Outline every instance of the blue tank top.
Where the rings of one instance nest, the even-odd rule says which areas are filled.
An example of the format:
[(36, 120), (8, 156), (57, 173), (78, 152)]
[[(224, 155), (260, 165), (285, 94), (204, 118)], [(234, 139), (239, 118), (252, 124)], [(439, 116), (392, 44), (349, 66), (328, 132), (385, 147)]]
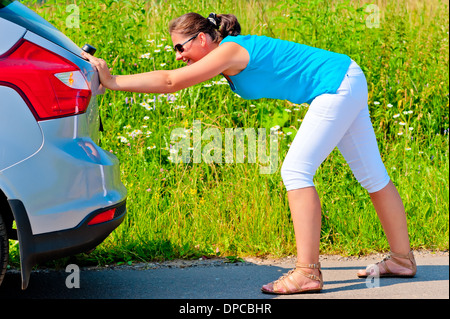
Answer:
[(311, 103), (314, 98), (325, 93), (335, 94), (339, 87), (352, 60), (346, 55), (332, 52), (285, 40), (276, 39), (264, 36), (250, 35), (226, 36), (220, 43), (234, 42), (240, 45), (248, 51), (250, 59), (246, 68), (236, 75), (230, 77), (231, 81), (230, 86), (233, 91), (245, 99), (269, 98), (287, 100), (297, 104), (306, 103)]

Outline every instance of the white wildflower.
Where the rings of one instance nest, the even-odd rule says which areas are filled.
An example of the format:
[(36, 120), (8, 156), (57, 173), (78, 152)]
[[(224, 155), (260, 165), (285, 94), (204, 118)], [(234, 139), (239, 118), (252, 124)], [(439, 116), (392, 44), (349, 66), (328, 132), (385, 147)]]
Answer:
[(281, 126), (277, 125), (269, 129), (272, 131), (276, 131), (280, 129), (280, 127)]
[(137, 136), (142, 134), (142, 131), (137, 129), (136, 129), (131, 132), (129, 132), (126, 134), (133, 138), (135, 138)]

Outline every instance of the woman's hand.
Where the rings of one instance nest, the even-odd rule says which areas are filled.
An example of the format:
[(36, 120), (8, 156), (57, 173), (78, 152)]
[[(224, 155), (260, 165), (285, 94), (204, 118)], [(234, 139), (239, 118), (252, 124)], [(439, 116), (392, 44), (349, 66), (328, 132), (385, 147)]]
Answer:
[(97, 58), (88, 53), (82, 51), (81, 54), (85, 59), (89, 60), (90, 63), (97, 69), (102, 86), (109, 89), (114, 90), (115, 88), (116, 81), (114, 76), (110, 73), (110, 69), (108, 67), (107, 63), (102, 59)]

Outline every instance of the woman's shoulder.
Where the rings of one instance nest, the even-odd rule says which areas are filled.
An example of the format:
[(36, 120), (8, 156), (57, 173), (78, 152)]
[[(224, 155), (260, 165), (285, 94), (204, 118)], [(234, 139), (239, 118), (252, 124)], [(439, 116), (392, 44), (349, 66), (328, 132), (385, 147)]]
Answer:
[(271, 42), (276, 42), (277, 39), (262, 35), (256, 35), (248, 34), (246, 35), (228, 36), (223, 39), (220, 44), (222, 44), (230, 42), (235, 43), (245, 48), (249, 51), (253, 51), (254, 48), (262, 47), (267, 46), (272, 46)]
[(232, 36), (230, 35), (224, 38), (221, 42), (222, 45), (222, 43), (231, 42), (238, 42), (236, 43), (243, 42), (252, 42), (267, 41), (274, 40), (276, 39), (272, 38), (262, 35), (256, 35), (248, 34), (246, 35), (240, 35)]
[(223, 40), (219, 43), (221, 44), (229, 42), (240, 42), (246, 38), (250, 35), (239, 35), (231, 36), (233, 35), (229, 35), (222, 39)]
[(258, 35), (248, 34), (246, 35), (228, 36), (223, 39), (220, 44), (228, 42), (234, 42), (244, 46), (245, 45), (260, 45), (267, 46), (265, 45), (280, 46), (284, 47), (289, 46), (296, 46), (307, 47), (307, 45), (302, 44), (295, 42), (272, 37), (264, 35)]

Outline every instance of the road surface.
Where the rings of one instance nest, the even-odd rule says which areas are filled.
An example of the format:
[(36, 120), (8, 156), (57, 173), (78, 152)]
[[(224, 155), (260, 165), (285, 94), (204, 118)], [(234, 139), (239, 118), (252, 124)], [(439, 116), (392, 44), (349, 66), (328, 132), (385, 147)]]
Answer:
[(9, 270), (0, 289), (0, 305), (4, 303), (5, 299), (163, 299), (179, 300), (176, 304), (180, 307), (188, 300), (220, 300), (224, 303), (229, 299), (249, 299), (260, 302), (271, 299), (418, 299), (449, 299), (449, 257), (448, 252), (431, 253), (427, 252), (416, 252), (418, 271), (416, 277), (411, 279), (389, 278), (368, 281), (356, 277), (356, 271), (381, 259), (383, 255), (378, 255), (355, 258), (347, 258), (336, 256), (321, 256), (321, 261), (324, 280), (324, 290), (318, 294), (277, 296), (260, 293), (260, 286), (274, 280), (295, 266), (295, 258), (286, 258), (279, 260), (265, 260), (247, 257), (246, 262), (226, 263), (222, 260), (176, 261), (161, 263), (146, 263), (129, 266), (113, 266), (98, 268), (94, 267), (77, 269), (76, 265), (60, 270), (39, 269), (32, 272), (28, 290), (21, 291), (20, 274), (17, 270)]

